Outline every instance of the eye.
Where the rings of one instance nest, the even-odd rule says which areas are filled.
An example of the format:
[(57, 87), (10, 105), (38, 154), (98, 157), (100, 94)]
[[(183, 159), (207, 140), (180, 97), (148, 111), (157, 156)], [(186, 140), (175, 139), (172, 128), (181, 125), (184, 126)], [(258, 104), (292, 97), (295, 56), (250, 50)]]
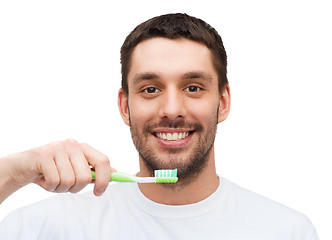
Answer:
[(185, 87), (185, 91), (190, 92), (197, 92), (201, 90), (201, 88), (197, 86), (190, 86), (186, 88)]
[(143, 92), (146, 93), (150, 94), (160, 92), (160, 90), (154, 87), (149, 87), (145, 89), (144, 88)]

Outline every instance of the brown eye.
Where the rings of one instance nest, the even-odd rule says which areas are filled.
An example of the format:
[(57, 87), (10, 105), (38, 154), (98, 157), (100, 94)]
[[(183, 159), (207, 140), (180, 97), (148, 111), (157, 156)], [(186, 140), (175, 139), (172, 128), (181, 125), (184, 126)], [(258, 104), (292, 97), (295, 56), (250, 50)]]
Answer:
[(197, 92), (201, 90), (201, 88), (197, 86), (190, 86), (186, 88), (185, 91), (192, 92)]
[(150, 94), (159, 92), (160, 91), (156, 88), (152, 87), (149, 87), (145, 89), (144, 90), (145, 93), (149, 93)]

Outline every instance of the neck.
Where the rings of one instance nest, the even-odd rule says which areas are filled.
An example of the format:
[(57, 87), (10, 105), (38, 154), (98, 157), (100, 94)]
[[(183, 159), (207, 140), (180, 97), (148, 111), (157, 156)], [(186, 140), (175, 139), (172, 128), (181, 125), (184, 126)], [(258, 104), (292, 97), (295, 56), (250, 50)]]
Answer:
[[(214, 149), (212, 148), (208, 156), (205, 156), (208, 158), (207, 163), (203, 170), (194, 178), (188, 183), (182, 185), (174, 183), (174, 187), (169, 185), (159, 184), (138, 184), (140, 190), (146, 197), (155, 202), (163, 204), (172, 205), (182, 205), (195, 203), (203, 200), (210, 196), (214, 192), (215, 192), (219, 185), (219, 180), (216, 174), (215, 162), (214, 155)], [(139, 176), (148, 176), (150, 171), (146, 167), (141, 158), (140, 159), (140, 171)]]

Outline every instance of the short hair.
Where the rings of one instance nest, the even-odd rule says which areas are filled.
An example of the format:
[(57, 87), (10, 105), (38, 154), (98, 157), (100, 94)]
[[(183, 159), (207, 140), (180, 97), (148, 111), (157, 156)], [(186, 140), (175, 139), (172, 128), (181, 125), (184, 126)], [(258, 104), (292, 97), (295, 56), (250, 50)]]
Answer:
[(141, 42), (152, 38), (161, 37), (169, 39), (175, 39), (184, 38), (205, 44), (211, 52), (213, 57), (212, 56), (213, 63), (218, 75), (218, 87), (220, 94), (228, 83), (227, 74), (227, 56), (221, 37), (214, 28), (202, 20), (188, 15), (186, 14), (176, 13), (174, 14), (168, 14), (155, 17), (140, 24), (127, 36), (121, 48), (121, 67), (122, 79), (121, 86), (125, 94), (128, 95), (128, 75), (131, 65), (131, 56), (136, 46)]

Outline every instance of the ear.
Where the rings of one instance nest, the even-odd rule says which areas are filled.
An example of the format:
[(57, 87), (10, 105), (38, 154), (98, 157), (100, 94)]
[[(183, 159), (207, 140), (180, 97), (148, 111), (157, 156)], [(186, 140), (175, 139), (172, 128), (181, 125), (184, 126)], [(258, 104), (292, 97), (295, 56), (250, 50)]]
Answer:
[(230, 90), (229, 85), (227, 84), (224, 89), (220, 97), (219, 109), (218, 116), (218, 123), (223, 122), (227, 117), (229, 113), (230, 109), (230, 101), (231, 103)]
[(130, 126), (130, 117), (128, 103), (128, 97), (124, 92), (122, 88), (121, 87), (118, 93), (118, 105), (121, 116), (123, 120), (126, 125)]

